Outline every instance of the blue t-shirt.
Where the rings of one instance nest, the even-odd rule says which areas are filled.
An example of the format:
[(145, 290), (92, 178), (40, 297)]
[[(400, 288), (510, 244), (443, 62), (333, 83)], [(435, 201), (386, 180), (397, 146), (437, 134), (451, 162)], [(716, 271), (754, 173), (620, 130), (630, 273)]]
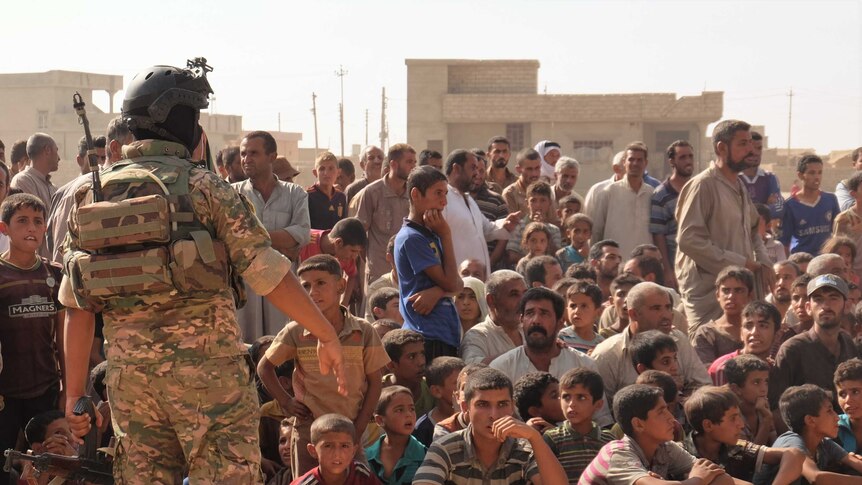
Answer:
[(782, 222), (782, 232), (780, 240), (785, 245), (790, 244), (790, 254), (803, 251), (816, 255), (820, 253), (820, 247), (832, 236), (832, 227), (834, 218), (841, 212), (835, 195), (827, 192), (821, 192), (820, 197), (815, 205), (809, 205), (802, 202), (795, 197), (790, 197), (786, 200)]
[(408, 300), (412, 295), (437, 285), (423, 271), (428, 268), (437, 265), (442, 266), (442, 243), (438, 236), (424, 226), (405, 219), (402, 227), (396, 235), (395, 244), (395, 264), (399, 282), (399, 308), (405, 320), (403, 327), (421, 333), (426, 339), (440, 341), (455, 347), (459, 347), (461, 323), (452, 299), (447, 297), (442, 297), (428, 315), (420, 315), (414, 311), (412, 304)]
[[(831, 439), (824, 438), (817, 447), (814, 458), (819, 470), (824, 471), (835, 471), (841, 467), (841, 461), (849, 454), (843, 448)], [(772, 448), (797, 448), (808, 456), (809, 452), (802, 437), (799, 434), (789, 431), (778, 437), (772, 445)], [(765, 465), (761, 472), (757, 473), (752, 482), (756, 485), (764, 485), (772, 483), (780, 465), (774, 464), (772, 465)]]

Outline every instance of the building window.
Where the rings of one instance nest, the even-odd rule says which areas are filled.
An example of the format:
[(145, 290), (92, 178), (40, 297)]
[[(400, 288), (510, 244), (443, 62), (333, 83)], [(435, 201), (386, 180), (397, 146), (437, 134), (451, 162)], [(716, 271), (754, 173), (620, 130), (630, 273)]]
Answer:
[(573, 156), (579, 161), (585, 163), (610, 161), (614, 154), (612, 140), (587, 140), (585, 141), (574, 141), (573, 146)]
[(38, 129), (47, 129), (48, 127), (48, 111), (40, 111), (42, 110), (38, 111)]
[(510, 143), (511, 152), (517, 152), (524, 148), (525, 144), (526, 132), (525, 124), (506, 124), (506, 136)]

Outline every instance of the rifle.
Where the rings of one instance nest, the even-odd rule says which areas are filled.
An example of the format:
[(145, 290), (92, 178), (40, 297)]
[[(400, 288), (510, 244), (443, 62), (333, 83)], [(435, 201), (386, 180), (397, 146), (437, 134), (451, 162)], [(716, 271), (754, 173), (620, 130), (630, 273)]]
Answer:
[(9, 472), (15, 463), (30, 461), (39, 474), (44, 473), (69, 480), (81, 480), (102, 485), (112, 485), (114, 481), (112, 471), (112, 463), (106, 454), (97, 450), (96, 410), (92, 401), (87, 395), (77, 401), (73, 412), (77, 415), (89, 414), (91, 422), (91, 428), (84, 440), (84, 448), (80, 457), (72, 457), (49, 453), (45, 453), (38, 455), (30, 455), (10, 449), (4, 452), (5, 458), (4, 471)]
[(85, 109), (85, 103), (80, 95), (77, 91), (73, 96), (73, 106), (79, 118), (79, 123), (83, 124), (88, 151), (87, 151), (89, 167), (92, 174), (93, 182), (93, 186), (94, 202), (102, 201), (103, 198), (99, 173), (100, 168), (92, 137), (88, 120)]

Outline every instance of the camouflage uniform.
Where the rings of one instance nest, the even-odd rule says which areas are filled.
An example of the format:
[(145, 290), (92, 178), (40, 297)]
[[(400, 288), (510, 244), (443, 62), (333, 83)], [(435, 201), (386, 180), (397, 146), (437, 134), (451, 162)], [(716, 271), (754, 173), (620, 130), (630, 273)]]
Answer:
[[(259, 409), (247, 361), (247, 352), (240, 339), (233, 292), (228, 285), (219, 291), (181, 293), (175, 290), (152, 294), (135, 294), (107, 301), (102, 309), (105, 322), (106, 354), (109, 365), (106, 379), (117, 445), (114, 472), (117, 483), (180, 483), (188, 475), (192, 483), (261, 483), (258, 432)], [(231, 267), (259, 294), (269, 294), (289, 271), (290, 261), (270, 247), (270, 238), (245, 200), (213, 173), (178, 161), (189, 158), (189, 152), (180, 144), (145, 139), (123, 147), (124, 157), (139, 166), (153, 166), (163, 159), (189, 171), (189, 194), (194, 215), (208, 230), (213, 240), (224, 243)], [(78, 250), (76, 237), (80, 228), (75, 213), (92, 198), (87, 188), (78, 192), (71, 214), (65, 253)], [(67, 266), (61, 290), (61, 300), (68, 306), (93, 310), (72, 288)], [(114, 186), (106, 186), (105, 200), (115, 200)], [(158, 266), (142, 269), (155, 272)]]

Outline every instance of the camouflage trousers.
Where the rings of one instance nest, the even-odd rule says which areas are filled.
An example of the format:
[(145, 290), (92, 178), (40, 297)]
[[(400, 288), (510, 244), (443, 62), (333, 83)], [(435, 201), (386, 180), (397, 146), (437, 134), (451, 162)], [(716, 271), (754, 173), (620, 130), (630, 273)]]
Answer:
[(261, 456), (258, 440), (259, 407), (246, 359), (242, 356), (226, 358), (217, 358), (201, 362), (173, 362), (143, 365), (113, 365), (108, 368), (106, 380), (114, 430), (118, 442), (113, 463), (116, 484), (180, 484), (187, 475), (191, 484), (262, 484), (260, 469)]

